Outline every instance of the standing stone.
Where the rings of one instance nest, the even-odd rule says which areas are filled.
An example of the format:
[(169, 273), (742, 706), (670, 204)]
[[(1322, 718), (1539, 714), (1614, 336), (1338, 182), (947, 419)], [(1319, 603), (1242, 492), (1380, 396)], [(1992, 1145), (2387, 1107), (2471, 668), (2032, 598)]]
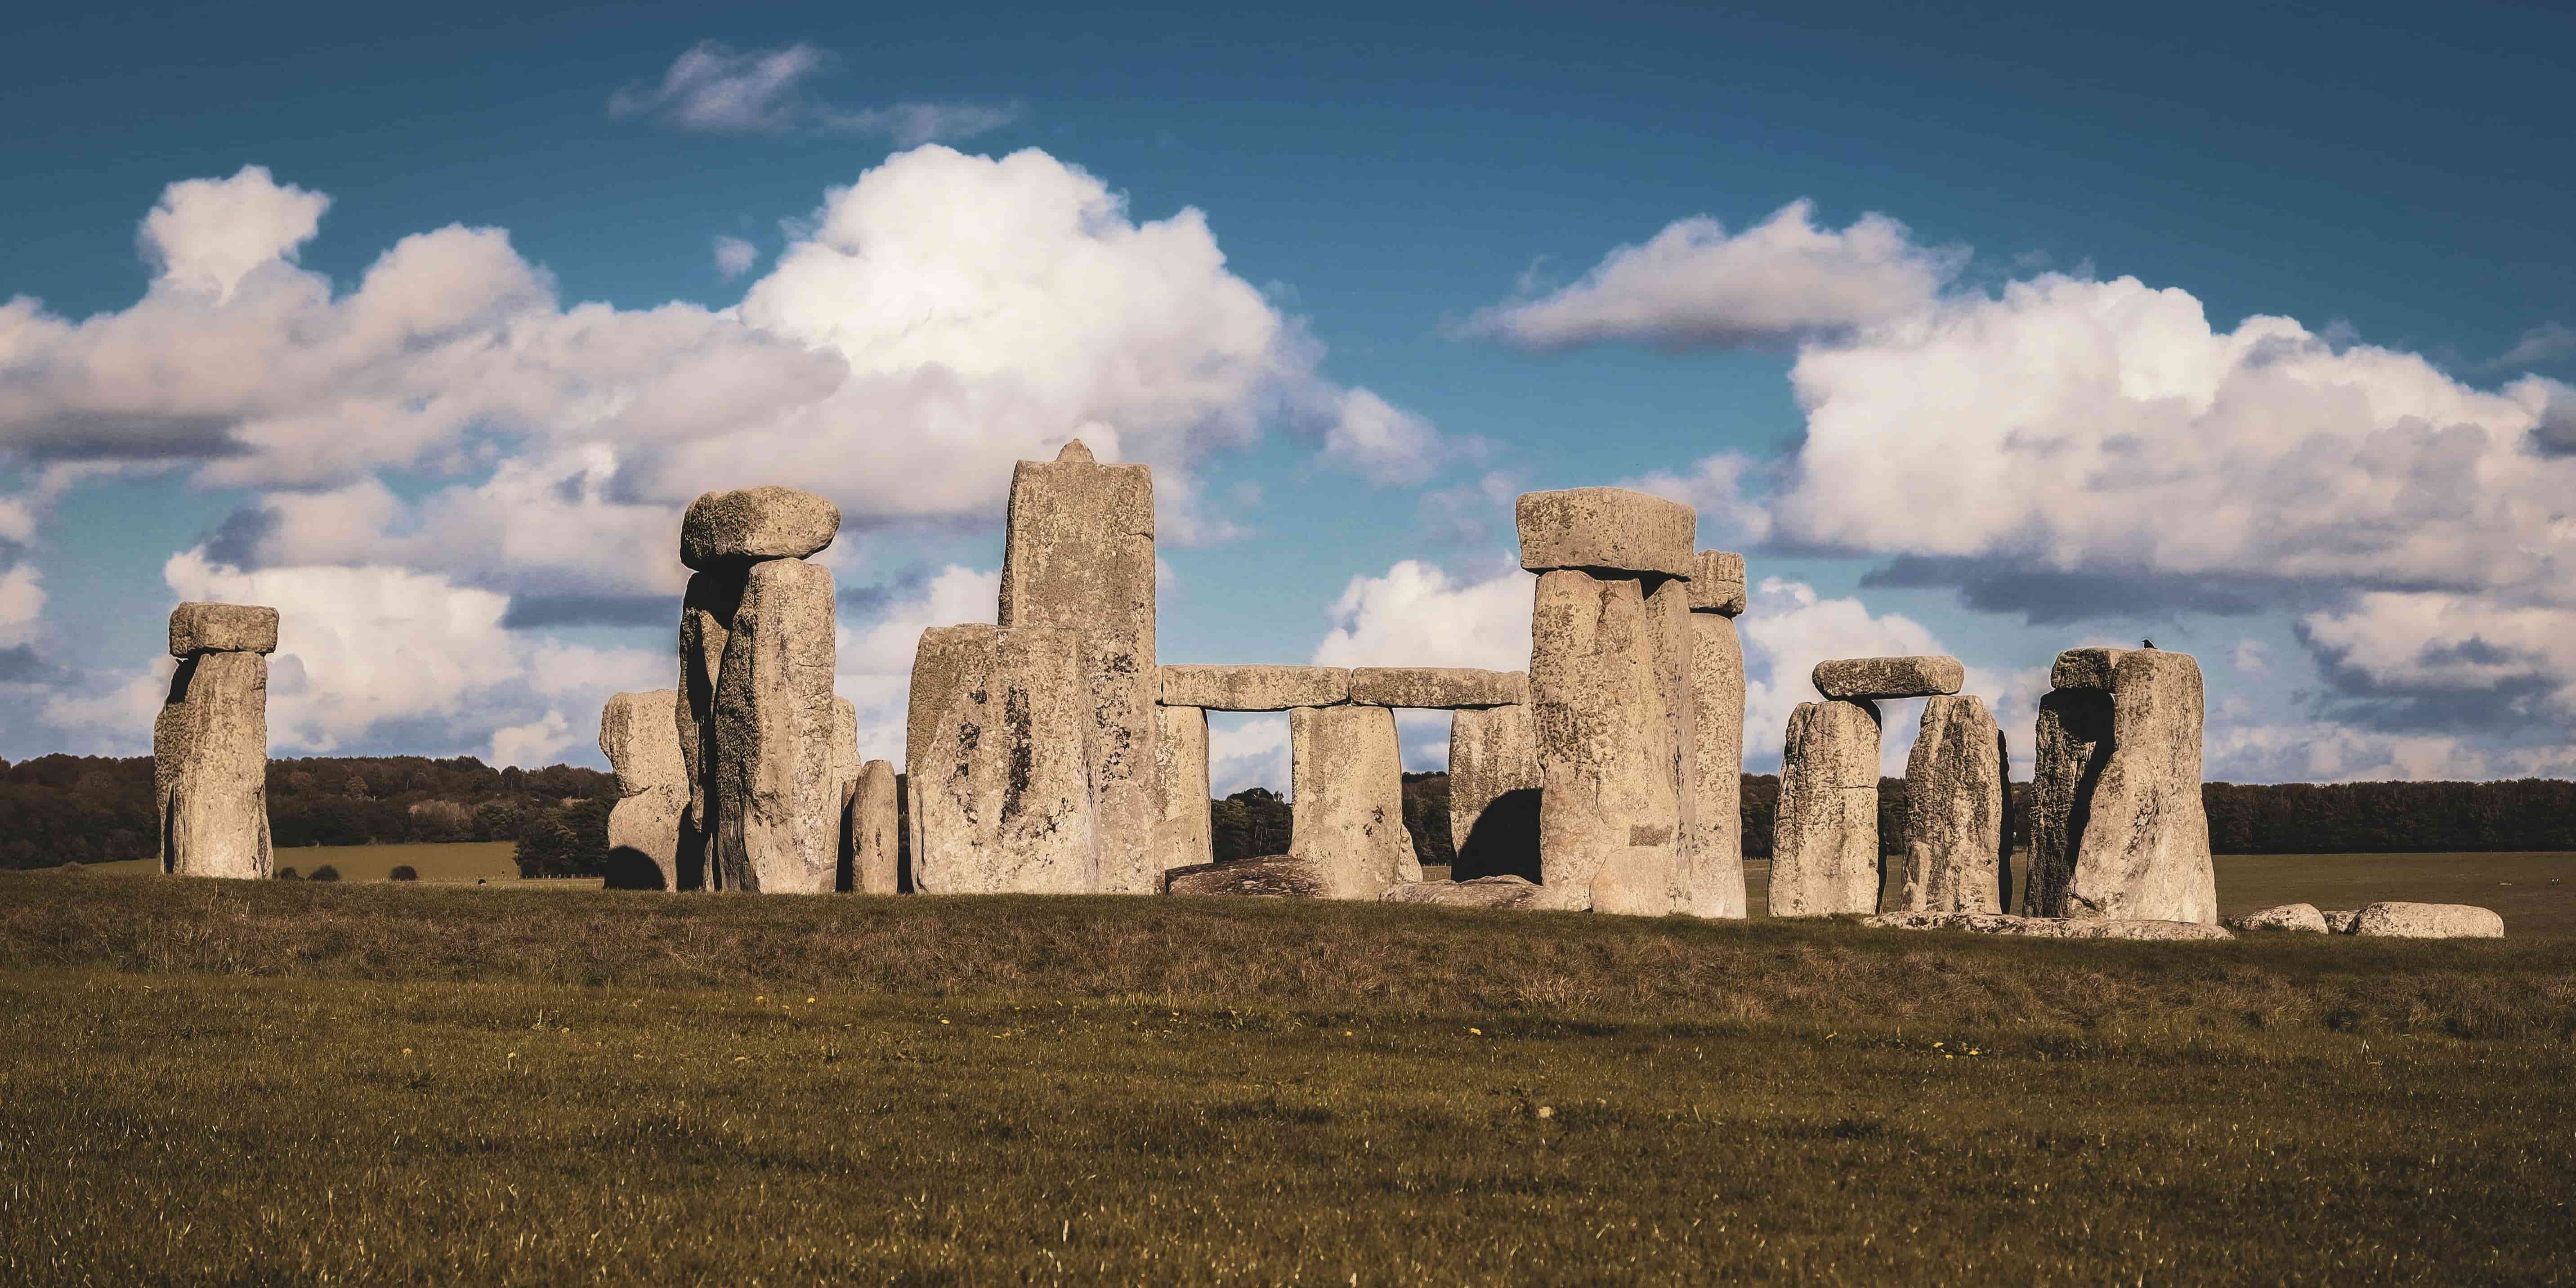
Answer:
[(1691, 583), (1693, 754), (1689, 777), (1692, 811), (1688, 850), (1691, 898), (1686, 911), (1703, 918), (1742, 919), (1748, 915), (1742, 853), (1741, 808), (1745, 675), (1740, 638), (1733, 619), (1745, 606), (1742, 556), (1718, 551), (1700, 551)]
[[(910, 792), (918, 846), (913, 852), (914, 888), (922, 893), (1089, 893), (1099, 889), (1097, 823), (1088, 735), (1095, 728), (1085, 651), (1077, 634), (1068, 630), (970, 625), (926, 631), (915, 669), (915, 739), (908, 748)], [(939, 705), (924, 712), (925, 696)]]
[(742, 595), (745, 568), (737, 566), (693, 574), (684, 592), (678, 635), (680, 682), (673, 712), (676, 735), (685, 773), (686, 797), (675, 853), (675, 890), (701, 890), (711, 886), (713, 843), (717, 828), (712, 782), (717, 759), (713, 739), (715, 696), (731, 625)]
[(2202, 795), (2203, 685), (2196, 659), (2182, 653), (2140, 648), (2121, 652), (2112, 669), (2111, 753), (2095, 785), (2075, 849), (2075, 869), (2067, 894), (2067, 916), (2192, 922), (2215, 925), (2218, 917), (2213, 865)]
[(1051, 463), (1022, 461), (1015, 468), (1009, 499), (998, 618), (1000, 627), (1073, 630), (1081, 643), (1091, 725), (1086, 740), (1098, 813), (1099, 893), (1155, 894), (1169, 859), (1154, 849), (1164, 816), (1152, 738), (1157, 691), (1155, 530), (1150, 471), (1143, 465), (1099, 465), (1077, 439)]
[(1539, 824), (1542, 781), (1533, 718), (1527, 705), (1458, 710), (1453, 713), (1449, 761), (1450, 819), (1455, 855), (1451, 871), (1452, 881), (1465, 882), (1487, 877), (1512, 876), (1535, 882), (1540, 876)]
[(254, 606), (193, 603), (181, 605), (170, 618), (170, 646), (180, 658), (154, 729), (155, 777), (161, 871), (174, 875), (265, 879), (273, 873), (273, 858), (265, 800), (267, 652), (276, 646), (277, 611)]
[(835, 876), (834, 891), (852, 891), (856, 889), (855, 862), (856, 833), (851, 824), (860, 774), (864, 762), (857, 745), (857, 718), (854, 704), (848, 699), (835, 696), (833, 700), (834, 720), (831, 747), (832, 775), (835, 786), (833, 799), (837, 802)]
[(1374, 900), (1393, 883), (1422, 880), (1418, 858), (1404, 824), (1401, 787), (1402, 765), (1393, 711), (1379, 706), (1345, 706), (1294, 709), (1291, 714), (1292, 762), (1292, 827), (1290, 857), (1314, 864), (1325, 876), (1333, 898)]
[(1774, 917), (1876, 912), (1881, 882), (1877, 818), (1880, 741), (1879, 716), (1875, 705), (1862, 699), (1798, 704), (1788, 723), (1777, 807), (1768, 911)]
[(1208, 727), (1205, 710), (1193, 707), (1157, 706), (1154, 752), (1159, 795), (1163, 810), (1155, 853), (1171, 868), (1213, 863)]
[(616, 888), (679, 889), (678, 849), (682, 816), (687, 809), (687, 784), (673, 709), (679, 699), (676, 689), (614, 694), (603, 707), (598, 745), (611, 763), (620, 795), (608, 818), (609, 884)]
[(2043, 696), (2036, 720), (2029, 828), (2031, 839), (2023, 890), (2022, 914), (2033, 917), (2067, 916), (2067, 896), (2074, 877), (2077, 844), (2086, 827), (2101, 774), (2110, 757), (2114, 705), (2107, 690), (2060, 687)]
[(1934, 696), (1927, 701), (1908, 764), (1906, 854), (1899, 911), (2001, 913), (2009, 892), (2004, 739), (1982, 700), (1975, 696)]
[(1584, 570), (1566, 569), (1542, 573), (1535, 591), (1532, 632), (1531, 704), (1542, 777), (1540, 848), (1544, 908), (1658, 915), (1668, 911), (1681, 822), (1678, 740), (1662, 669), (1661, 621), (1649, 612), (1646, 589), (1639, 578), (1596, 578)]
[(830, 570), (798, 559), (773, 559), (750, 566), (728, 633), (717, 681), (712, 720), (715, 889), (756, 893), (828, 893), (835, 889), (844, 804), (838, 773), (848, 755), (835, 747), (835, 604)]
[(892, 765), (884, 760), (870, 760), (863, 765), (852, 793), (847, 828), (851, 838), (852, 889), (857, 893), (891, 895), (899, 892), (898, 786)]
[[(1632, 910), (1647, 916), (1689, 911), (1696, 905), (1694, 844), (1697, 834), (1695, 781), (1697, 769), (1695, 674), (1696, 635), (1691, 620), (1689, 582), (1679, 577), (1647, 581), (1646, 607), (1653, 634), (1656, 691), (1663, 701), (1662, 727), (1668, 732), (1668, 759), (1653, 766), (1654, 773), (1673, 782), (1678, 825), (1662, 867), (1665, 885), (1660, 905), (1651, 897)], [(1632, 911), (1628, 908), (1611, 908), (1604, 911)]]

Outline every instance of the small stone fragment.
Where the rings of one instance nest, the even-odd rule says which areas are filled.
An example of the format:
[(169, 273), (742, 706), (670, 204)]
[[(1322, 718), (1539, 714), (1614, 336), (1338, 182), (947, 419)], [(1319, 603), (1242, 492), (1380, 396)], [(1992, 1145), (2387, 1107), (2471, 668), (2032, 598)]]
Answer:
[(1517, 908), (1531, 905), (1543, 888), (1515, 875), (1497, 875), (1460, 882), (1432, 882), (1404, 883), (1392, 886), (1379, 896), (1381, 902), (1475, 908)]
[(781, 486), (772, 485), (732, 491), (711, 491), (700, 496), (686, 511), (681, 530), (681, 560), (689, 569), (705, 571), (764, 560), (800, 559), (826, 549), (836, 537), (842, 520), (837, 506), (821, 496)]
[(2296, 931), (2327, 933), (2328, 926), (2325, 916), (2310, 903), (2293, 903), (2256, 910), (2224, 921), (2229, 928), (2242, 933), (2265, 931)]
[(1946, 656), (1908, 656), (1837, 659), (1818, 663), (1812, 673), (1812, 682), (1819, 693), (1830, 699), (1883, 700), (1957, 694), (1964, 682), (1964, 666), (1957, 658)]
[(1422, 880), (1418, 859), (1404, 823), (1401, 790), (1402, 763), (1392, 711), (1382, 707), (1340, 706), (1295, 709), (1291, 714), (1292, 788), (1291, 856), (1314, 864), (1330, 884), (1330, 898), (1373, 899), (1393, 882)]
[(168, 625), (168, 645), (171, 656), (182, 658), (205, 652), (233, 652), (274, 653), (278, 643), (279, 612), (273, 607), (206, 602), (181, 603), (172, 613)]
[(2500, 938), (2505, 935), (2501, 917), (2490, 909), (2469, 905), (2410, 902), (2378, 902), (2361, 909), (2352, 933), (2363, 936), (2448, 939), (2453, 938)]
[(2236, 939), (2233, 933), (2218, 926), (2192, 922), (2133, 919), (2076, 919), (2023, 917), (1997, 913), (1890, 912), (1863, 919), (1863, 927), (1877, 929), (1942, 930), (2037, 938), (2172, 941), (2215, 941)]
[(1624, 576), (1646, 573), (1685, 578), (1692, 576), (1696, 513), (1688, 505), (1639, 492), (1616, 488), (1594, 487), (1521, 494), (1515, 506), (1523, 569), (1533, 572), (1580, 568)]
[(1525, 705), (1528, 700), (1528, 678), (1525, 672), (1456, 668), (1406, 667), (1398, 668), (1356, 668), (1350, 673), (1349, 702), (1394, 708), (1467, 709)]
[(1308, 899), (1334, 898), (1335, 883), (1320, 865), (1310, 860), (1283, 855), (1244, 859), (1222, 864), (1195, 865), (1174, 869), (1165, 874), (1165, 894), (1175, 896), (1241, 896)]
[(1768, 905), (1772, 918), (1877, 912), (1882, 878), (1878, 836), (1879, 715), (1868, 701), (1836, 701), (1798, 704), (1788, 723), (1777, 806)]
[(1730, 617), (1741, 615), (1747, 606), (1747, 584), (1745, 559), (1740, 553), (1702, 549), (1694, 554), (1689, 590), (1691, 611), (1721, 614)]
[(1350, 701), (1351, 672), (1344, 668), (1278, 665), (1184, 665), (1158, 667), (1160, 704), (1224, 711), (1259, 712), (1340, 705)]

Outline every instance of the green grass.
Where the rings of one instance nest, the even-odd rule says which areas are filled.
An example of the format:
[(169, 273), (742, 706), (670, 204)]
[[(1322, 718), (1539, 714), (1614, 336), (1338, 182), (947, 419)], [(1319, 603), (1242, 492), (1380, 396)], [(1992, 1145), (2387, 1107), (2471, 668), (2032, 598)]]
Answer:
[[(357, 846), (311, 846), (277, 850), (275, 862), (280, 868), (292, 867), (305, 877), (326, 864), (336, 867), (344, 881), (384, 881), (396, 865), (411, 865), (423, 882), (519, 881), (515, 858), (516, 842), (491, 842), (400, 844)], [(86, 865), (73, 869), (43, 869), (52, 872), (76, 872), (83, 875), (160, 875), (157, 860), (145, 859)]]
[(1061, 898), (689, 897), (477, 887), (0, 879), (0, 1282), (345, 1280), (370, 1283), (755, 1282), (1659, 1282), (1729, 1278), (1856, 1282), (2567, 1282), (2576, 1272), (2566, 1089), (2576, 1071), (2576, 941), (2429, 943), (2284, 936), (2231, 944), (2060, 943), (1858, 930), (1847, 923), (1714, 923), (1376, 906)]

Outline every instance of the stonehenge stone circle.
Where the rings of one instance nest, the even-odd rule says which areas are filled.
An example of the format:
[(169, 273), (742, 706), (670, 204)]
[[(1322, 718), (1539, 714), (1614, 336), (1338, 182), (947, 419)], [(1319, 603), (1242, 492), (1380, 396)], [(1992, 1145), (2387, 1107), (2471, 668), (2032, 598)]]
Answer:
[(1491, 909), (1516, 908), (1531, 905), (1544, 888), (1516, 875), (1496, 875), (1455, 882), (1406, 883), (1391, 887), (1379, 897), (1382, 902)]
[(1418, 858), (1403, 820), (1400, 749), (1392, 710), (1383, 707), (1346, 706), (1303, 707), (1292, 710), (1292, 821), (1290, 856), (1315, 865), (1333, 899), (1374, 899), (1393, 883), (1422, 881)]
[(1155, 522), (1150, 471), (1142, 464), (1100, 464), (1078, 439), (1068, 443), (1053, 462), (1019, 461), (1009, 491), (997, 624), (1006, 630), (1032, 628), (1072, 631), (1079, 642), (1092, 722), (1085, 739), (1098, 823), (1097, 891), (1104, 893), (1154, 894), (1170, 861), (1154, 850), (1164, 812), (1153, 744), (1157, 698)]
[(2379, 902), (2361, 908), (2351, 933), (2358, 935), (2416, 938), (2501, 938), (2505, 934), (2501, 917), (2490, 909), (2469, 905), (2410, 902)]
[(1539, 857), (1539, 813), (1542, 782), (1533, 719), (1527, 706), (1504, 706), (1453, 712), (1449, 758), (1450, 818), (1454, 855), (1451, 874), (1454, 883), (1469, 883), (1486, 877), (1510, 875), (1534, 880), (1541, 875)]
[(760, 893), (831, 893), (837, 882), (845, 801), (842, 786), (851, 754), (836, 745), (834, 594), (831, 573), (821, 566), (785, 557), (750, 564), (720, 664), (710, 723), (715, 760), (711, 795), (716, 822), (713, 866), (716, 889)]
[(1874, 929), (1943, 930), (2039, 938), (2192, 941), (2234, 940), (2237, 936), (2223, 927), (2195, 922), (2139, 919), (2079, 919), (2023, 917), (1996, 913), (1920, 912), (1899, 911), (1868, 917), (1861, 925)]
[(1908, 656), (1838, 659), (1819, 662), (1812, 672), (1812, 683), (1818, 692), (1829, 699), (1883, 700), (1957, 694), (1964, 683), (1964, 666), (1957, 658), (1945, 656)]
[(889, 761), (869, 760), (862, 766), (851, 795), (846, 827), (849, 835), (852, 891), (864, 894), (892, 895), (899, 892), (898, 786), (895, 772)]
[(835, 504), (814, 494), (774, 485), (741, 490), (703, 493), (684, 514), (681, 539), (682, 564), (697, 572), (715, 570), (757, 561), (804, 558), (827, 548), (837, 535), (842, 518)]
[(1159, 705), (1154, 708), (1156, 723), (1155, 757), (1162, 811), (1155, 851), (1170, 868), (1204, 865), (1213, 862), (1213, 846), (1208, 731), (1204, 708)]
[(1088, 743), (1094, 712), (1086, 656), (1079, 635), (1069, 630), (968, 625), (928, 630), (915, 659), (908, 788), (918, 844), (913, 853), (913, 886), (921, 893), (1089, 893), (1098, 889), (1098, 822)]
[(1595, 487), (1521, 494), (1515, 506), (1523, 570), (1540, 573), (1563, 569), (1594, 570), (1617, 578), (1646, 574), (1687, 579), (1692, 575), (1696, 517), (1689, 505), (1619, 488)]
[(1908, 763), (1906, 848), (1899, 908), (1906, 911), (1997, 913), (2004, 912), (2010, 886), (2004, 738), (1980, 697), (1934, 696), (1927, 701)]
[(1540, 819), (1541, 903), (1550, 908), (1658, 915), (1670, 911), (1682, 830), (1681, 736), (1664, 683), (1664, 625), (1649, 608), (1647, 588), (1637, 576), (1600, 578), (1580, 568), (1542, 572), (1534, 594), (1531, 666), (1532, 710), (1542, 777)]
[(1741, 643), (1733, 618), (1745, 608), (1743, 559), (1728, 551), (1698, 551), (1690, 587), (1692, 754), (1688, 778), (1692, 810), (1687, 846), (1690, 898), (1685, 911), (1702, 918), (1741, 919), (1749, 915), (1742, 860), (1741, 805), (1745, 679)]
[(1877, 912), (1881, 882), (1878, 824), (1880, 728), (1878, 709), (1865, 699), (1799, 703), (1788, 721), (1777, 805), (1769, 893), (1769, 915), (1783, 917)]
[(1528, 702), (1528, 678), (1525, 672), (1456, 668), (1404, 667), (1396, 668), (1356, 668), (1349, 673), (1348, 702), (1394, 708), (1474, 709), (1524, 705)]
[(1350, 701), (1352, 672), (1344, 668), (1280, 665), (1183, 665), (1158, 667), (1159, 701), (1164, 705), (1237, 712), (1267, 712), (1346, 704)]
[(2201, 790), (2203, 691), (2198, 663), (2188, 654), (2150, 649), (2118, 650), (2111, 660), (2111, 712), (2109, 750), (2079, 817), (2070, 814), (2067, 835), (2076, 860), (2064, 894), (2066, 916), (2217, 923), (2214, 871)]
[(208, 603), (183, 603), (173, 612), (169, 625), (170, 650), (179, 660), (154, 727), (155, 796), (159, 820), (158, 857), (162, 873), (182, 876), (266, 878), (273, 872), (273, 854), (265, 801), (267, 653), (276, 647), (278, 615), (274, 608)]
[(2292, 903), (2258, 910), (2225, 920), (2226, 927), (2241, 933), (2264, 931), (2296, 931), (2328, 933), (2328, 924), (2324, 915), (2310, 903)]
[(658, 889), (679, 889), (678, 853), (680, 828), (688, 797), (686, 773), (674, 719), (677, 690), (661, 689), (612, 695), (603, 707), (598, 746), (610, 761), (620, 795), (608, 818), (612, 884), (641, 885), (640, 872), (626, 871), (625, 855), (650, 864), (658, 877)]

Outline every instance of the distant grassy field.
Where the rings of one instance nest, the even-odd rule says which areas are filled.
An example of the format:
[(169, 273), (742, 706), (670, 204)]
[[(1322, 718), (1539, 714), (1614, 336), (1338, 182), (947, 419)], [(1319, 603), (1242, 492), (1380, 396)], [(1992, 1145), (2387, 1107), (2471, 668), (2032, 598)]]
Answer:
[[(411, 865), (424, 882), (518, 881), (518, 871), (514, 861), (516, 842), (498, 842), (296, 847), (277, 851), (276, 863), (307, 877), (324, 864), (336, 867), (344, 881), (386, 881), (393, 866)], [(90, 875), (158, 875), (158, 863), (148, 859), (82, 866), (78, 872)]]
[(2565, 1090), (2576, 1076), (2576, 940), (2421, 943), (2296, 936), (2218, 945), (2036, 942), (1859, 930), (1848, 923), (1711, 923), (1402, 907), (1094, 898), (727, 898), (346, 883), (0, 880), (0, 1282), (647, 1282), (1651, 1282), (1732, 1278), (1833, 1282), (2548, 1283), (2576, 1275), (2576, 1151), (2567, 1150)]

